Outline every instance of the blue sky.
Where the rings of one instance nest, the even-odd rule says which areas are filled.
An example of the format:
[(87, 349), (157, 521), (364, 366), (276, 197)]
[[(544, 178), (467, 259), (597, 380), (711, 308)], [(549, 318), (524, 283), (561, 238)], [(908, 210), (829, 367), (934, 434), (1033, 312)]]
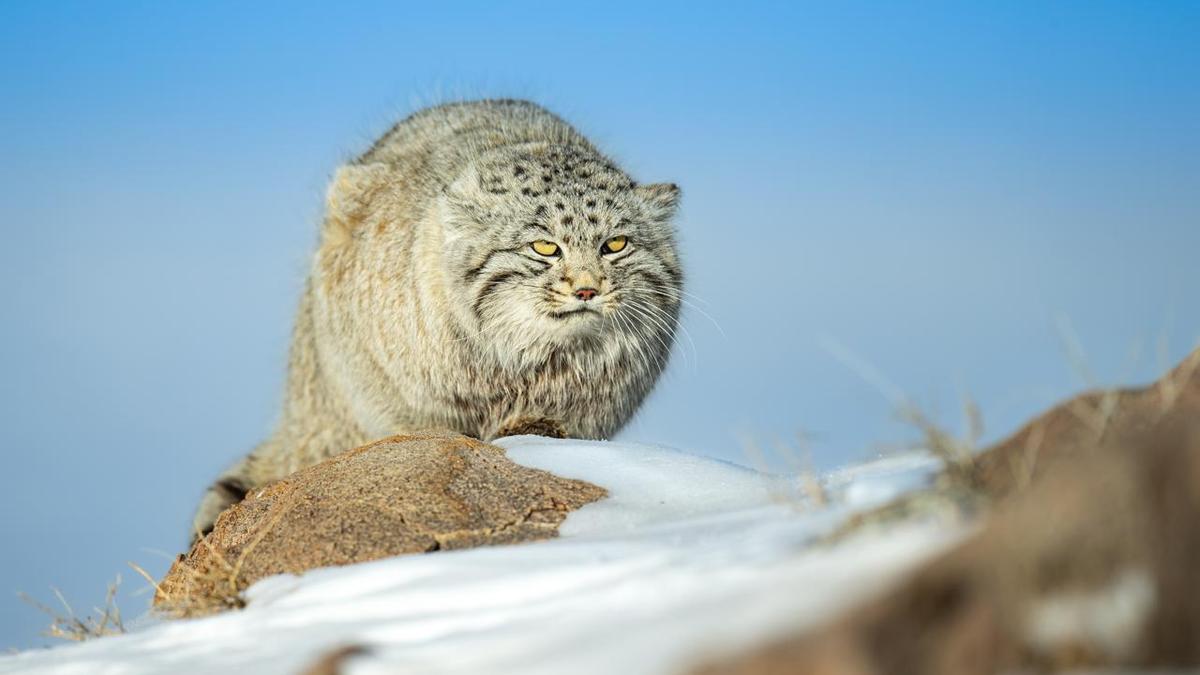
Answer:
[[(6, 3), (0, 6), (0, 249), (0, 442), (9, 479), (0, 502), (0, 590), (49, 598), (52, 584), (82, 607), (101, 601), (106, 581), (123, 571), (129, 591), (143, 585), (124, 565), (132, 559), (158, 575), (182, 545), (191, 510), (209, 479), (267, 434), (278, 408), (289, 325), (315, 237), (325, 182), (335, 166), (416, 107), (458, 97), (529, 97), (564, 115), (642, 181), (672, 180), (685, 189), (679, 228), (691, 291), (704, 300), (685, 320), (688, 334), (658, 389), (622, 438), (678, 446), (745, 463), (744, 438), (769, 447), (803, 433), (818, 468), (860, 459), (914, 439), (879, 390), (845, 361), (862, 360), (953, 428), (965, 393), (980, 403), (994, 439), (1040, 409), (1087, 385), (1145, 382), (1200, 339), (1196, 253), (1200, 246), (1200, 7), (1193, 3), (552, 3), (420, 3)], [(42, 645), (40, 615), (0, 595), (0, 647)], [(141, 611), (147, 596), (122, 597), (128, 615)], [(1087, 368), (1072, 366), (1071, 339), (1081, 344)]]

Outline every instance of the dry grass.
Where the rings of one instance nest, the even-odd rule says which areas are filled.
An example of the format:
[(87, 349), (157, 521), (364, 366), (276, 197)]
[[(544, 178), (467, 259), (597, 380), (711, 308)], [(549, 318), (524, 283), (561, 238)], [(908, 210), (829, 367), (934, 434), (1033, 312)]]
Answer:
[[(1129, 427), (1129, 419), (1121, 420), (1145, 393), (1157, 386), (1159, 406), (1149, 414), (1152, 425), (1170, 414), (1200, 368), (1200, 349), (1192, 352), (1178, 368), (1169, 371), (1150, 389), (1124, 389), (1100, 387), (1081, 344), (1067, 320), (1060, 319), (1059, 329), (1067, 360), (1074, 372), (1092, 391), (1055, 406), (1017, 434), (1017, 446), (1001, 442), (984, 452), (979, 443), (983, 436), (983, 420), (978, 406), (967, 397), (963, 403), (964, 432), (957, 436), (935, 422), (878, 368), (839, 344), (830, 342), (826, 346), (830, 353), (875, 388), (893, 404), (900, 418), (922, 434), (916, 447), (929, 451), (944, 465), (934, 488), (906, 495), (895, 502), (852, 518), (839, 536), (867, 525), (885, 523), (908, 517), (952, 514), (958, 519), (975, 517), (1001, 498), (1026, 491), (1051, 458), (1059, 456), (1076, 446), (1086, 448), (1106, 443), (1117, 428)], [(1064, 408), (1080, 428), (1064, 439), (1064, 421), (1053, 412)], [(1007, 479), (996, 473), (997, 458), (1009, 473)], [(1139, 350), (1134, 349), (1129, 366), (1136, 365)]]
[[(128, 563), (131, 569), (144, 579), (155, 594), (155, 610), (170, 618), (183, 618), (201, 616), (246, 606), (243, 594), (248, 585), (241, 572), (244, 561), (282, 516), (282, 512), (266, 524), (232, 564), (204, 537), (199, 537), (196, 545), (205, 547), (210, 555), (203, 566), (185, 566), (188, 579), (184, 587), (164, 588), (142, 567), (132, 562)], [(93, 607), (93, 613), (81, 618), (58, 588), (51, 589), (62, 609), (58, 610), (38, 601), (24, 593), (18, 593), (19, 598), (51, 618), (51, 624), (43, 634), (49, 637), (76, 642), (112, 635), (122, 634), (126, 631), (115, 597), (122, 581), (120, 575), (109, 585), (103, 607)]]
[(982, 418), (976, 405), (969, 399), (964, 400), (964, 411), (967, 421), (967, 432), (962, 436), (957, 436), (940, 425), (915, 404), (906, 403), (897, 410), (900, 418), (918, 430), (922, 436), (921, 441), (910, 448), (925, 450), (940, 460), (942, 467), (933, 486), (904, 494), (885, 504), (851, 516), (842, 524), (821, 540), (825, 544), (835, 544), (864, 531), (890, 527), (901, 522), (917, 519), (953, 523), (959, 523), (976, 518), (988, 505), (988, 497), (979, 479), (976, 460), (979, 440), (982, 435)]
[(943, 485), (974, 492), (979, 489), (976, 467), (976, 457), (979, 450), (979, 442), (983, 435), (983, 419), (978, 405), (968, 397), (963, 398), (963, 412), (966, 430), (962, 437), (954, 434), (932, 420), (921, 408), (909, 401), (902, 403), (897, 413), (901, 420), (912, 426), (921, 433), (920, 448), (925, 450), (941, 461), (943, 468), (940, 478)]
[(80, 618), (59, 589), (52, 587), (52, 591), (62, 606), (62, 610), (56, 610), (41, 603), (24, 593), (18, 593), (18, 597), (51, 618), (51, 624), (43, 634), (49, 637), (76, 642), (112, 635), (124, 634), (125, 629), (115, 597), (122, 580), (118, 574), (116, 579), (108, 585), (104, 606), (92, 608), (95, 614)]
[(965, 429), (963, 435), (956, 435), (937, 423), (900, 387), (877, 367), (837, 341), (827, 337), (822, 340), (823, 347), (836, 359), (879, 392), (891, 405), (900, 419), (921, 433), (921, 443), (911, 449), (923, 449), (937, 457), (943, 463), (942, 483), (971, 492), (977, 491), (976, 458), (984, 432), (983, 417), (979, 407), (971, 397), (964, 395), (962, 401), (963, 420)]
[(964, 436), (958, 437), (937, 423), (899, 386), (876, 366), (833, 338), (827, 337), (820, 341), (825, 350), (883, 396), (889, 403), (901, 420), (917, 429), (922, 434), (922, 443), (918, 448), (929, 451), (943, 462), (946, 474), (950, 479), (967, 487), (973, 486), (974, 478), (974, 457), (978, 450), (984, 428), (982, 415), (978, 406), (968, 395), (963, 397)]
[(154, 608), (158, 612), (171, 618), (186, 618), (207, 615), (232, 609), (239, 609), (245, 606), (244, 591), (249, 585), (240, 573), (242, 562), (247, 554), (253, 549), (253, 545), (249, 546), (232, 565), (211, 543), (208, 538), (197, 533), (196, 546), (204, 546), (210, 555), (204, 563), (185, 565), (180, 568), (186, 571), (186, 582), (180, 587), (176, 585), (165, 588), (142, 570), (143, 575), (155, 588)]
[[(792, 480), (785, 488), (773, 496), (776, 501), (800, 508), (814, 507), (820, 509), (829, 503), (828, 492), (813, 468), (806, 435), (802, 433), (798, 435), (799, 451), (793, 448), (781, 439), (777, 439), (772, 443), (773, 453), (784, 461), (788, 469), (788, 475)], [(742, 450), (753, 468), (765, 474), (772, 474), (771, 464), (766, 453), (754, 438), (746, 436), (741, 439)]]
[[(880, 393), (891, 405), (899, 419), (919, 432), (920, 440), (902, 447), (908, 451), (924, 450), (939, 460), (942, 466), (935, 485), (930, 488), (909, 493), (877, 508), (852, 516), (824, 540), (828, 543), (839, 541), (865, 528), (883, 526), (914, 518), (931, 518), (958, 522), (976, 517), (987, 505), (988, 499), (979, 476), (978, 456), (984, 431), (983, 416), (979, 407), (970, 396), (962, 396), (963, 432), (960, 436), (939, 423), (876, 366), (831, 338), (822, 341), (824, 347), (830, 354)], [(1033, 452), (1029, 464), (1036, 461), (1036, 452)]]
[[(825, 543), (835, 543), (866, 528), (889, 525), (913, 518), (932, 518), (957, 522), (974, 517), (987, 505), (987, 496), (979, 479), (976, 460), (984, 431), (983, 418), (978, 405), (968, 397), (963, 399), (964, 434), (956, 435), (937, 423), (910, 399), (896, 396), (898, 417), (921, 433), (919, 442), (902, 446), (908, 450), (925, 450), (941, 461), (943, 467), (934, 486), (904, 495), (886, 504), (852, 516), (843, 524), (821, 540)], [(788, 493), (778, 495), (777, 500), (803, 507), (822, 508), (832, 501), (828, 491), (813, 469), (806, 436), (801, 434), (797, 436), (799, 450), (777, 438), (772, 445), (773, 454), (786, 462), (795, 481)], [(743, 451), (755, 468), (765, 471), (769, 465), (767, 452), (751, 438), (742, 438)], [(1030, 456), (1030, 473), (1036, 457), (1036, 449)], [(884, 379), (877, 375), (866, 379), (878, 382)], [(900, 390), (890, 387), (892, 393)]]

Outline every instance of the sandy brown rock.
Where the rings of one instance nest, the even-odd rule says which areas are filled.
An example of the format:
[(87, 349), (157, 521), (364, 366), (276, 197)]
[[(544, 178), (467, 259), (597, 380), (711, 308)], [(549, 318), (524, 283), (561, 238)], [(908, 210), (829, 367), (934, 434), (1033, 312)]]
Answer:
[(189, 553), (177, 560), (159, 586), (154, 604), (167, 611), (191, 616), (240, 605), (240, 591), (258, 579), (278, 573), (300, 573), (313, 568), (349, 564), (398, 555), (523, 542), (554, 537), (567, 512), (607, 495), (604, 489), (582, 481), (567, 479), (512, 463), (501, 448), (456, 434), (395, 436), (346, 452), (256, 491), (220, 516), (213, 532), (196, 543)]
[(826, 626), (710, 664), (697, 671), (705, 674), (730, 673), (958, 674), (1083, 667), (1175, 667), (1200, 665), (1200, 597), (1194, 581), (1200, 562), (1200, 438), (1200, 352), (1153, 386), (1112, 395), (1086, 394), (1053, 409), (983, 455), (979, 483), (999, 500), (979, 535), (921, 569), (891, 592)]

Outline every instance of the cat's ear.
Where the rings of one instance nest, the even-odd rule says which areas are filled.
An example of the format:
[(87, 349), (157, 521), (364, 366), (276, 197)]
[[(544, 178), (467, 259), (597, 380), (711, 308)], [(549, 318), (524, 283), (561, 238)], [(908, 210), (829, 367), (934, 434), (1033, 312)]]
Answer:
[(479, 202), (484, 193), (478, 169), (472, 165), (468, 165), (450, 184), (445, 187), (443, 194), (447, 201), (457, 206), (464, 206)]
[(467, 166), (462, 173), (443, 189), (441, 200), (443, 207), (444, 225), (448, 232), (454, 231), (483, 217), (490, 198), (494, 199), (495, 195), (489, 195), (483, 188), (478, 170), (473, 166)]
[(658, 183), (654, 184), (637, 186), (634, 191), (648, 206), (651, 218), (657, 221), (664, 222), (671, 219), (675, 214), (678, 208), (681, 195), (680, 187), (673, 183)]
[(337, 170), (327, 190), (326, 213), (323, 230), (324, 242), (337, 245), (349, 240), (355, 231), (368, 216), (373, 203), (387, 184), (391, 171), (388, 165), (376, 163), (344, 165)]

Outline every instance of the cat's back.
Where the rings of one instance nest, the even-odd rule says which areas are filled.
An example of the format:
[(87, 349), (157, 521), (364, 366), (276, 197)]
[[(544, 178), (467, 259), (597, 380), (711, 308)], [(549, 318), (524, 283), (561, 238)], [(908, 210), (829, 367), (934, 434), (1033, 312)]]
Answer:
[(358, 163), (419, 164), (449, 180), (468, 163), (489, 150), (499, 147), (531, 142), (591, 146), (586, 139), (562, 119), (540, 106), (528, 101), (509, 99), (491, 99), (438, 105), (416, 112), (395, 125), (358, 159)]

